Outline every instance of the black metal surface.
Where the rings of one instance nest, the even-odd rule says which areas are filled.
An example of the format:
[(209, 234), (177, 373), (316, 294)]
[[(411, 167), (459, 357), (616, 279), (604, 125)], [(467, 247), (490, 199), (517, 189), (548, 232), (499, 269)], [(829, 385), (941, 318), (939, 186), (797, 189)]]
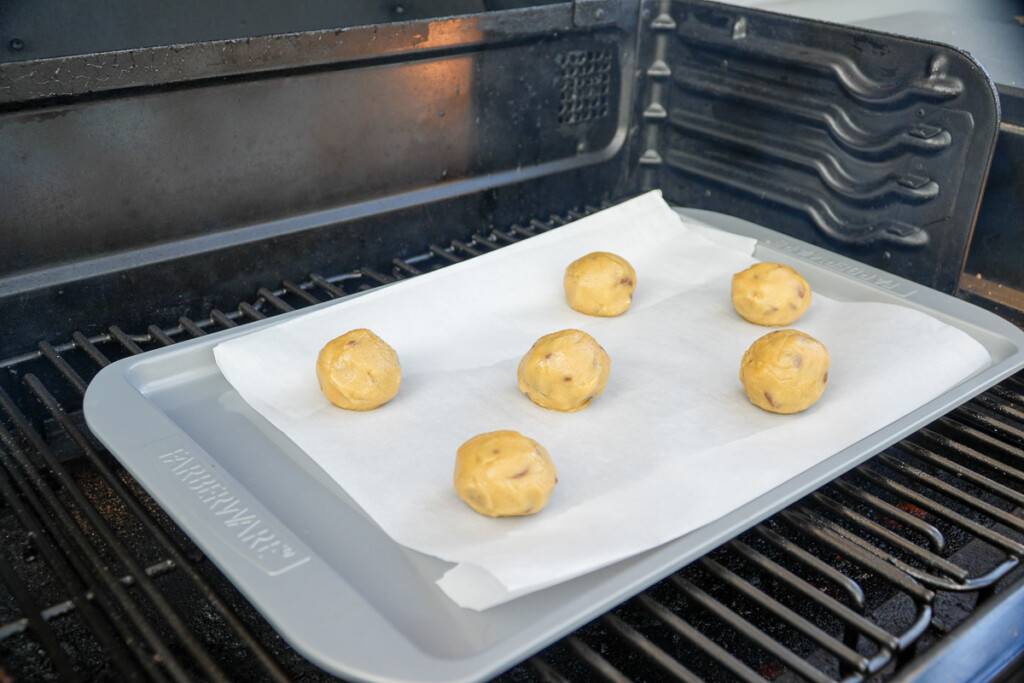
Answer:
[(1024, 261), (1024, 242), (1019, 239), (1019, 217), (1024, 210), (1024, 151), (1024, 62), (1018, 56), (1024, 52), (1024, 33), (1014, 16), (1020, 14), (1021, 4), (1015, 0), (994, 1), (973, 5), (970, 13), (954, 17), (941, 10), (890, 14), (863, 21), (860, 25), (889, 33), (924, 38), (959, 47), (967, 51), (982, 64), (994, 82), (1000, 99), (1001, 119), (995, 152), (960, 285), (959, 295), (994, 310), (1020, 326), (1024, 326)]
[[(126, 251), (135, 264), (295, 231), (468, 191), (457, 186), (475, 180), (474, 190), (501, 184), (497, 174), (513, 171), (522, 178), (534, 167), (561, 163), (565, 168), (587, 164), (586, 152), (614, 152), (613, 140), (620, 125), (621, 70), (620, 31), (551, 38), (552, 32), (572, 28), (548, 11), (542, 29), (512, 33), (477, 18), (441, 20), (414, 31), (406, 25), (387, 41), (377, 29), (355, 29), (328, 38), (330, 43), (359, 46), (359, 59), (332, 54), (331, 68), (320, 68), (308, 58), (301, 68), (278, 64), (271, 73), (207, 87), (169, 88), (133, 95), (121, 94), (67, 105), (55, 116), (37, 109), (0, 113), (0, 182), (5, 188), (5, 206), (0, 221), (8, 246), (0, 256), (0, 277), (49, 270), (34, 277), (45, 281), (61, 277), (60, 266), (70, 263), (84, 269), (88, 261)], [(417, 59), (381, 61), (416, 48)], [(66, 239), (56, 254), (52, 236), (61, 229)], [(561, 109), (579, 104), (585, 109), (565, 117)], [(205, 44), (196, 62), (209, 57), (210, 46)], [(598, 68), (601, 82), (586, 75)], [(597, 88), (589, 105), (582, 97)], [(158, 246), (174, 241), (173, 252)], [(509, 100), (507, 92), (526, 94)]]
[(731, 214), (832, 249), (948, 293), (957, 288), (995, 139), (993, 133), (1000, 111), (994, 87), (983, 70), (964, 54), (947, 47), (833, 25), (798, 22), (783, 16), (701, 2), (664, 2), (648, 2), (647, 86), (637, 114), (647, 127), (641, 161), (648, 170), (646, 186), (664, 188), (668, 198), (678, 204)]
[[(288, 33), (309, 32), (321, 29), (384, 24), (398, 20), (415, 21), (481, 12), (489, 5), (482, 0), (404, 0), (399, 3), (388, 0), (353, 2), (306, 1), (299, 5), (283, 2), (262, 2), (257, 5), (243, 0), (233, 0), (214, 3), (181, 1), (173, 3), (150, 1), (96, 3), (88, 6), (65, 0), (48, 0), (44, 2), (7, 2), (0, 6), (0, 62), (24, 61), (159, 46), (176, 45)], [(529, 4), (545, 4), (535, 0)]]
[[(570, 208), (571, 196), (600, 201), (625, 192), (629, 162), (623, 151), (633, 90), (636, 8), (610, 27), (607, 22), (576, 28), (571, 5), (563, 4), (440, 20), (144, 49), (127, 54), (107, 53), (0, 65), (0, 129), (0, 185), (5, 188), (0, 220), (0, 318), (20, 320), (18, 330), (0, 326), (0, 357), (13, 354), (26, 339), (63, 338), (75, 331), (94, 335), (96, 321), (118, 319), (128, 326), (155, 323), (135, 316), (159, 310), (158, 325), (234, 303), (297, 262), (329, 273), (347, 261), (413, 256), (424, 242), (451, 238), (452, 225), (469, 225), (482, 216), (500, 225)], [(55, 313), (45, 322), (33, 313), (40, 309)], [(138, 314), (124, 309), (134, 299)]]
[(1021, 216), (1024, 212), (1024, 147), (1024, 89), (1019, 87), (999, 86), (1003, 115), (1000, 125), (999, 139), (969, 252), (960, 283), (959, 296), (996, 310), (1019, 326), (1024, 326), (1024, 247), (1020, 237)]
[[(917, 645), (938, 639), (973, 610), (945, 610), (944, 596), (963, 595), (999, 612), (1000, 596), (1020, 593), (1016, 567), (1024, 550), (1024, 381), (1018, 377), (1006, 382), (633, 599), (500, 677), (500, 681), (605, 679), (612, 680), (764, 680), (790, 676), (813, 681), (858, 681), (891, 672)], [(0, 611), (0, 662), (12, 680), (136, 678), (143, 680), (331, 680), (285, 646), (80, 424), (83, 388), (99, 369), (118, 358), (435, 269), (560, 225), (588, 209), (496, 230), (480, 226), (469, 239), (431, 245), (414, 257), (356, 266), (333, 275), (285, 279), (276, 287), (257, 287), (248, 302), (168, 327), (148, 326), (130, 333), (115, 325), (91, 337), (80, 334), (0, 362), (0, 492), (3, 496)]]

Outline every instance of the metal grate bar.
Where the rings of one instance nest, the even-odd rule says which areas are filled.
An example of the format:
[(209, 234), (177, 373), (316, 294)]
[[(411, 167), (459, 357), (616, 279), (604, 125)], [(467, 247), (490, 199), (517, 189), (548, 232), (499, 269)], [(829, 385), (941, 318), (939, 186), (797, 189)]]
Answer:
[[(815, 492), (808, 497), (824, 507), (836, 517), (848, 521), (853, 525), (893, 546), (934, 570), (960, 581), (967, 579), (968, 572), (954, 564), (910, 542), (876, 522), (844, 506), (838, 502), (820, 492)], [(862, 545), (866, 543), (862, 538), (856, 541)], [(814, 515), (811, 511), (804, 508), (807, 513)]]
[(872, 555), (891, 565), (911, 577), (929, 586), (955, 590), (963, 588), (966, 584), (949, 578), (936, 576), (906, 563), (867, 540), (845, 529), (831, 520), (806, 507), (797, 506), (791, 509), (794, 513), (802, 515), (819, 528), (833, 535), (833, 537), (851, 545)]
[(884, 521), (892, 521), (915, 530), (927, 539), (933, 551), (937, 553), (942, 552), (946, 546), (946, 540), (942, 533), (934, 526), (916, 517), (908, 512), (886, 502), (877, 497), (858, 488), (843, 479), (836, 479), (828, 485), (830, 489), (838, 491), (842, 494), (862, 504), (871, 508), (881, 515)]
[(390, 276), (385, 275), (369, 267), (364, 267), (360, 269), (361, 274), (378, 284), (388, 284), (395, 281), (395, 278)]
[(429, 249), (430, 253), (440, 257), (452, 264), (461, 262), (463, 259), (457, 256), (449, 251), (435, 245), (430, 245)]
[(167, 333), (155, 325), (151, 325), (147, 327), (147, 331), (152, 338), (165, 346), (172, 346), (176, 341), (170, 337)]
[[(211, 321), (226, 329), (237, 327), (239, 325), (227, 315), (218, 309), (213, 309), (211, 312)], [(257, 312), (252, 315), (253, 319), (259, 319), (260, 315)], [(240, 310), (244, 312), (247, 309), (243, 309), (240, 305)], [(251, 309), (251, 306), (245, 305)]]
[[(0, 559), (0, 579), (12, 594), (21, 612), (26, 615), (26, 626), (31, 630), (50, 656), (53, 665), (60, 677), (68, 681), (75, 681), (79, 680), (52, 630), (41, 615), (41, 611), (31, 596), (29, 591), (4, 559)], [(0, 475), (6, 486), (5, 476)]]
[(206, 336), (207, 332), (189, 318), (183, 316), (179, 317), (178, 321), (183, 330), (187, 332), (194, 337)]
[(1022, 545), (1009, 539), (986, 527), (973, 521), (926, 496), (881, 475), (864, 466), (856, 470), (858, 474), (866, 478), (879, 487), (884, 488), (911, 502), (916, 506), (936, 516), (958, 525), (964, 528), (975, 536), (981, 538), (1006, 552), (1020, 554)]
[(295, 310), (294, 307), (289, 304), (265, 287), (259, 287), (258, 292), (259, 296), (264, 300), (269, 303), (280, 312), (289, 312)]
[(1019, 428), (998, 420), (982, 411), (977, 409), (973, 404), (966, 404), (954, 410), (952, 415), (963, 419), (988, 432), (1000, 440), (1012, 442), (1018, 446), (1024, 447), (1024, 429)]
[[(883, 463), (904, 475), (939, 492), (943, 495), (964, 505), (973, 508), (1006, 525), (1024, 533), (1024, 521), (976, 497), (940, 480), (905, 462), (884, 453), (877, 458)], [(1024, 551), (1024, 546), (1006, 538), (1003, 542), (1007, 551), (1020, 556)], [(905, 443), (895, 448), (915, 454), (911, 444)]]
[(540, 683), (569, 683), (569, 679), (563, 676), (544, 660), (539, 657), (533, 657), (527, 662)]
[(509, 229), (509, 233), (514, 236), (517, 236), (521, 238), (528, 238), (533, 236), (537, 233), (530, 228), (524, 227), (514, 223)]
[(474, 247), (477, 245), (472, 246), (457, 240), (453, 240), (451, 242), (453, 250), (458, 250), (468, 254), (471, 257), (479, 256), (483, 253)]
[[(29, 439), (50, 470), (64, 482), (63, 490), (70, 496), (78, 510), (84, 514), (90, 525), (146, 594), (164, 614), (167, 623), (213, 680), (227, 682), (227, 678), (158, 591), (94, 506), (75, 484), (73, 479), (42, 439), (13, 405), (8, 403), (5, 395), (0, 395), (4, 410), (13, 420), (21, 433)], [(158, 655), (174, 680), (189, 681), (190, 677), (163, 640), (146, 620), (129, 608), (132, 603), (121, 584), (113, 578), (105, 568), (106, 564), (45, 483), (27, 459), (20, 466), (36, 480), (36, 486), (60, 519), (69, 535), (79, 547), (92, 566), (98, 569), (96, 573), (127, 614), (129, 620)], [(32, 392), (50, 407), (54, 403), (46, 390), (34, 375), (26, 374), (25, 381)]]
[[(518, 237), (516, 237), (512, 229), (507, 233), (497, 230), (492, 230), (491, 234), (497, 242), (503, 242), (504, 244), (497, 246), (503, 246), (514, 243), (519, 241), (521, 237), (529, 237), (529, 234), (523, 234)], [(519, 230), (522, 231), (521, 227)]]
[(993, 392), (979, 395), (975, 400), (978, 404), (1002, 416), (1023, 424), (1024, 424), (1024, 412), (1005, 398)]
[[(37, 616), (41, 617), (43, 621), (50, 621), (68, 615), (76, 610), (76, 604), (71, 600), (65, 600), (38, 610)], [(0, 626), (0, 641), (12, 636), (23, 632), (28, 628), (29, 617), (23, 617), (6, 623)], [(146, 568), (146, 576), (155, 577), (171, 571), (176, 568), (171, 560), (164, 560)], [(123, 575), (118, 578), (122, 584), (129, 587), (134, 585), (134, 578), (129, 575)], [(87, 591), (84, 596), (90, 600), (94, 597), (91, 591)]]
[(298, 297), (308, 304), (317, 304), (321, 302), (307, 291), (303, 287), (288, 280), (282, 280), (282, 286), (285, 291)]
[(759, 683), (763, 678), (726, 650), (696, 629), (672, 611), (645, 593), (635, 597), (634, 602), (640, 605), (681, 637), (705, 653), (735, 676), (746, 683)]
[(1012, 389), (1007, 385), (997, 385), (991, 388), (990, 393), (1003, 399), (1016, 409), (1016, 412), (1022, 416), (1021, 419), (1024, 419), (1024, 411), (1020, 411), (1020, 406), (1024, 406), (1024, 388), (1020, 391)]
[(311, 282), (325, 291), (333, 298), (337, 298), (345, 296), (345, 292), (340, 288), (330, 282), (321, 276), (316, 274), (311, 274), (310, 277)]
[[(917, 458), (936, 466), (953, 474), (959, 480), (969, 482), (979, 488), (997, 495), (1019, 507), (1024, 507), (1024, 494), (1018, 492), (970, 469), (922, 447), (911, 441), (904, 441), (900, 447)], [(1023, 483), (1024, 476), (1020, 476)], [(1024, 531), (1024, 527), (1017, 529)]]
[(809, 600), (829, 612), (842, 621), (847, 628), (853, 628), (880, 644), (883, 649), (894, 651), (900, 646), (897, 638), (842, 603), (824, 593), (775, 562), (757, 552), (741, 541), (732, 541), (725, 546), (735, 552), (769, 576), (784, 583), (790, 589), (799, 592), (804, 599)]
[(409, 263), (399, 258), (392, 259), (393, 266), (403, 274), (413, 276), (422, 274), (422, 271)]
[[(1024, 489), (1024, 473), (1006, 462), (980, 452), (966, 443), (968, 441), (982, 441), (990, 437), (962, 424), (950, 429), (946, 424), (940, 427), (944, 432), (951, 431), (960, 437), (960, 441), (930, 429), (925, 429), (913, 435), (911, 443), (925, 442), (929, 447), (924, 453), (924, 458), (939, 457), (939, 452), (946, 455), (942, 460), (954, 465), (953, 473), (958, 475), (961, 470), (976, 472), (984, 471), (977, 483), (980, 487), (987, 487), (991, 484), (996, 484), (1000, 495), (1013, 501), (1018, 504), (1024, 504), (1024, 497), (1019, 490), (997, 484), (995, 477)], [(1019, 460), (1024, 466), (1024, 450), (1003, 444), (1001, 449), (985, 447), (995, 451), (1010, 460)], [(959, 464), (959, 460), (967, 461), (966, 465)]]
[(116, 339), (126, 350), (133, 354), (137, 354), (142, 352), (142, 350), (133, 339), (132, 339), (117, 326), (116, 325), (108, 328), (112, 338)]
[(501, 247), (502, 245), (497, 244), (495, 240), (489, 239), (481, 235), (474, 233), (472, 236), (474, 246), (481, 247), (488, 251), (492, 251)]
[(80, 394), (84, 394), (87, 384), (78, 374), (55, 350), (50, 344), (44, 341), (39, 343), (38, 346), (43, 356), (52, 363), (65, 378)]
[[(147, 658), (145, 654), (138, 655), (138, 646), (131, 639), (119, 641), (115, 638), (114, 631), (123, 639), (126, 635), (117, 622), (111, 624), (87, 598), (72, 568), (67, 565), (51, 543), (50, 538), (36, 520), (40, 519), (20, 502), (20, 498), (10, 485), (6, 473), (0, 472), (0, 493), (12, 508), (34, 545), (67, 591), (78, 608), (90, 630), (104, 648), (114, 667), (128, 680), (135, 677), (137, 665), (133, 664), (125, 652), (123, 645), (135, 650), (136, 655), (146, 666)], [(39, 504), (19, 475), (11, 471), (13, 477), (33, 508), (40, 509)], [(10, 470), (4, 450), (0, 448), (0, 461)], [(100, 598), (100, 605), (106, 609), (105, 598)], [(58, 649), (58, 656), (63, 656), (63, 652)]]
[(768, 652), (778, 660), (801, 676), (815, 683), (831, 683), (831, 679), (825, 674), (816, 669), (790, 650), (773, 639), (741, 616), (720, 603), (681, 575), (676, 573), (670, 579), (689, 599), (709, 612), (748, 641)]
[[(144, 651), (132, 632), (127, 628), (122, 612), (111, 601), (106, 591), (91, 591), (92, 602), (86, 598), (81, 578), (92, 574), (89, 564), (77, 553), (61, 554), (51, 545), (51, 541), (63, 547), (70, 547), (70, 542), (63, 532), (70, 522), (66, 518), (59, 520), (46, 512), (47, 508), (36, 494), (35, 490), (10, 461), (10, 455), (25, 469), (32, 473), (34, 483), (39, 478), (38, 473), (24, 466), (25, 456), (13, 443), (13, 436), (0, 424), (0, 455), (6, 475), (0, 477), (0, 492), (15, 512), (24, 528), (28, 530), (36, 547), (60, 580), (90, 627), (92, 634), (100, 640), (118, 670), (128, 679), (134, 678), (137, 667), (125, 656), (122, 645), (129, 649), (135, 660), (156, 680), (164, 680), (163, 675), (159, 673), (149, 652)], [(14, 481), (20, 493), (28, 503), (28, 507), (19, 504), (20, 498), (7, 482), (8, 476)], [(63, 508), (56, 508), (55, 514), (59, 516)], [(91, 565), (97, 569), (103, 565)]]
[[(923, 429), (915, 435), (927, 441), (956, 455), (986, 467), (995, 472), (1000, 476), (1011, 479), (1024, 489), (1024, 473), (997, 459), (984, 454), (960, 442), (928, 429)], [(1024, 465), (1024, 451), (999, 442), (984, 434), (964, 425), (943, 418), (940, 422), (943, 426), (957, 432), (961, 439), (966, 440), (971, 438), (985, 442), (989, 440), (995, 442), (986, 446), (991, 449), (1000, 451), (1014, 459), (1019, 458), (1022, 465)]]
[(878, 558), (875, 554), (839, 534), (820, 516), (810, 517), (805, 510), (801, 511), (790, 508), (778, 513), (777, 517), (815, 541), (823, 543), (863, 567), (881, 575), (907, 593), (919, 603), (928, 604), (933, 598), (933, 592), (922, 587), (910, 576)]
[(111, 361), (95, 346), (93, 342), (80, 332), (73, 332), (72, 338), (76, 346), (81, 349), (101, 368), (109, 365)]
[(855, 609), (861, 612), (865, 609), (866, 597), (862, 588), (857, 582), (837, 570), (795, 543), (777, 533), (762, 523), (751, 532), (780, 550), (788, 557), (803, 565), (841, 589), (847, 596)]
[(836, 640), (829, 634), (812, 624), (792, 610), (740, 578), (734, 573), (708, 557), (702, 557), (696, 564), (725, 584), (763, 609), (773, 614), (791, 627), (840, 660), (844, 664), (862, 673), (867, 670), (868, 660)]
[[(239, 634), (254, 656), (260, 660), (271, 680), (284, 681), (288, 679), (274, 661), (255, 640), (211, 586), (203, 579), (130, 491), (104, 463), (87, 438), (77, 427), (49, 391), (32, 375), (26, 375), (26, 382), (31, 390), (77, 446), (108, 485), (145, 529), (147, 534), (169, 555), (170, 560), (201, 592), (203, 596), (234, 631)], [(125, 548), (116, 541), (124, 558), (132, 583), (139, 585), (161, 610), (174, 616), (170, 617), (177, 636), (191, 648), (196, 648), (197, 658), (202, 664), (205, 652), (187, 628), (180, 621), (153, 584), (147, 579), (153, 574), (148, 570), (142, 571)], [(146, 578), (141, 582), (137, 580), (139, 576)]]
[(609, 683), (630, 683), (630, 679), (624, 675), (604, 658), (587, 646), (577, 636), (569, 636), (562, 642), (587, 665)]
[(612, 613), (601, 616), (601, 621), (606, 625), (617, 635), (645, 655), (666, 673), (674, 679), (686, 683), (700, 683), (700, 679), (691, 671), (652, 642)]
[[(265, 319), (267, 316), (265, 315), (252, 305), (246, 302), (242, 302), (239, 306), (239, 309), (244, 316), (249, 318), (254, 321)], [(226, 317), (222, 318), (217, 318), (218, 323), (226, 327), (234, 327), (238, 324)]]

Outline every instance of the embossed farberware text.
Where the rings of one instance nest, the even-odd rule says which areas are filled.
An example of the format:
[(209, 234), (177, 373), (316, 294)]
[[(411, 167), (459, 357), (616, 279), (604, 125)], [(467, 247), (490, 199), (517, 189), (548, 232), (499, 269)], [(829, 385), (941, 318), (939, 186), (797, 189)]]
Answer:
[(180, 447), (173, 450), (159, 452), (157, 458), (212, 516), (211, 522), (221, 525), (230, 532), (227, 536), (239, 550), (269, 574), (276, 575), (294, 568), (309, 560), (309, 555), (301, 553), (291, 544), (285, 541), (282, 533), (274, 529), (253, 506), (220, 479), (211, 469), (186, 448)]

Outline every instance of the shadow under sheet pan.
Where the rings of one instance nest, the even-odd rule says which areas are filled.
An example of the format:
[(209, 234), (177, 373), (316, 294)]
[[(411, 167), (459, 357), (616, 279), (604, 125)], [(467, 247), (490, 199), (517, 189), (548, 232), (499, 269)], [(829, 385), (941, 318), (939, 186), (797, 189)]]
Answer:
[(679, 210), (683, 214), (720, 229), (757, 239), (755, 258), (790, 264), (802, 273), (816, 291), (838, 300), (886, 302), (921, 310), (967, 333), (989, 351), (991, 365), (910, 413), (716, 521), (661, 546), (577, 578), (482, 611), (460, 608), (434, 584), (452, 564), (402, 547), (381, 530), (322, 469), (240, 397), (219, 371), (212, 349), (219, 343), (309, 312), (304, 309), (119, 361), (101, 371), (89, 387), (83, 408), (91, 430), (295, 649), (326, 670), (349, 679), (380, 681), (464, 681), (484, 679), (502, 671), (817, 488), (1024, 366), (1024, 333), (1001, 318), (965, 302), (741, 220), (703, 211)]

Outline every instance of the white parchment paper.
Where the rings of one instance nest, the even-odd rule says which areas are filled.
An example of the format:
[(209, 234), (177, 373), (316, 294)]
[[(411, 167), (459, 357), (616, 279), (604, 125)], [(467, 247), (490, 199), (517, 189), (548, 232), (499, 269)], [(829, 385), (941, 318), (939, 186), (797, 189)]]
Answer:
[[(738, 380), (740, 358), (751, 342), (771, 330), (745, 322), (731, 309), (730, 276), (752, 264), (753, 241), (683, 221), (655, 191), (553, 231), (441, 270), (300, 316), (215, 346), (217, 365), (239, 394), (323, 468), (398, 543), (457, 564), (438, 583), (460, 606), (483, 609), (594, 570), (666, 542), (717, 519), (902, 416), (991, 363), (986, 350), (967, 335), (923, 313), (890, 304), (833, 301), (815, 292), (810, 311), (793, 326), (823, 341), (832, 356), (829, 386), (820, 402), (804, 413), (780, 417), (750, 405)], [(559, 484), (546, 510), (528, 518), (490, 519), (477, 514), (460, 500), (452, 486), (455, 451), (470, 436), (498, 429), (515, 429), (545, 445), (560, 470)], [(517, 390), (517, 362), (539, 336), (568, 327), (590, 332), (612, 357), (612, 371), (606, 392), (580, 413), (564, 414), (538, 408)], [(388, 405), (368, 413), (345, 412), (330, 405), (319, 390), (313, 369), (319, 349), (333, 337), (359, 327), (371, 328), (398, 351), (404, 372), (401, 392)], [(565, 302), (561, 277), (570, 261), (594, 250), (618, 252), (636, 267), (638, 284), (632, 308), (623, 316), (603, 320), (574, 312)]]

